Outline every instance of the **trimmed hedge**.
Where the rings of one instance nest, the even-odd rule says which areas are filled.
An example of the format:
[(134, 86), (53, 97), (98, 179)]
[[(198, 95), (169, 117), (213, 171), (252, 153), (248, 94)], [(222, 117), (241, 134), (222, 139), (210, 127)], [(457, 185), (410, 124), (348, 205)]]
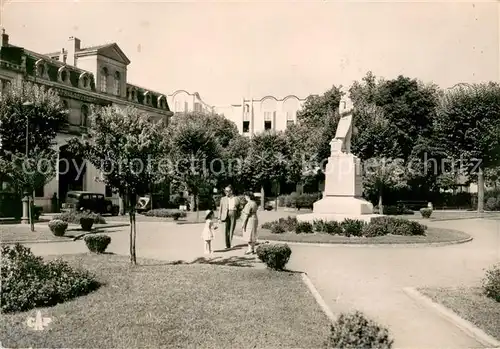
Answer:
[(53, 219), (55, 220), (51, 220), (48, 224), (49, 228), (54, 235), (57, 236), (63, 236), (65, 233), (68, 227), (68, 223), (58, 219)]
[(89, 235), (85, 236), (84, 240), (86, 244), (86, 245), (91, 252), (98, 253), (104, 253), (111, 241), (111, 237), (107, 235), (101, 234), (91, 234), (93, 235)]
[(295, 208), (299, 210), (302, 208), (312, 209), (314, 202), (319, 200), (321, 195), (318, 193), (309, 193), (299, 194), (294, 192), (289, 195), (281, 196), (278, 198), (278, 202), (279, 206), (284, 206), (290, 208)]
[(71, 212), (65, 212), (58, 215), (55, 215), (54, 218), (55, 219), (61, 220), (68, 223), (77, 224), (81, 225), (81, 218), (92, 218), (94, 224), (106, 224), (106, 222), (104, 218), (98, 214), (91, 213), (87, 211), (88, 212), (69, 211)]
[(75, 269), (62, 260), (56, 260), (48, 262), (44, 262), (43, 258), (35, 256), (30, 249), (20, 244), (12, 246), (2, 246), (1, 261), (2, 265), (1, 272), (1, 309), (2, 313), (25, 311), (38, 307), (52, 306), (89, 293), (100, 287), (100, 283), (96, 280), (95, 276), (86, 271)]
[(434, 211), (430, 208), (423, 208), (419, 210), (421, 211), (420, 212), (423, 218), (429, 219), (431, 216), (433, 212)]
[(283, 270), (285, 266), (288, 262), (292, 252), (290, 248), (287, 244), (270, 244), (266, 243), (258, 246), (256, 251), (259, 259), (266, 264), (268, 268), (279, 271)]
[(143, 214), (146, 216), (154, 217), (167, 218), (171, 218), (175, 220), (177, 220), (180, 218), (185, 218), (188, 214), (184, 211), (183, 211), (176, 209), (155, 209), (147, 211)]
[[(391, 205), (387, 206), (383, 206), (383, 214), (386, 215), (413, 215), (414, 211), (411, 210), (402, 205)], [(380, 212), (379, 207), (375, 206), (373, 210), (374, 215), (375, 214), (379, 214)]]
[(273, 233), (279, 234), (287, 232), (294, 232), (298, 234), (325, 233), (333, 235), (363, 237), (371, 237), (387, 235), (425, 235), (426, 226), (414, 221), (401, 218), (385, 216), (373, 218), (369, 223), (362, 220), (346, 219), (341, 222), (332, 221), (316, 220), (312, 223), (306, 222), (298, 222), (296, 218), (290, 216), (286, 218), (281, 218), (277, 221), (267, 222), (261, 225), (261, 228), (270, 230)]

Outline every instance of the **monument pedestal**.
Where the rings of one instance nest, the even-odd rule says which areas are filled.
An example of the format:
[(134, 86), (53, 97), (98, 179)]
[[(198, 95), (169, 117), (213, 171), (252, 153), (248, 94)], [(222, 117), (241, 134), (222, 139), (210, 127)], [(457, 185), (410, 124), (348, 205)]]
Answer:
[(359, 159), (352, 154), (348, 153), (337, 152), (331, 154), (325, 169), (325, 190), (323, 194), (323, 198), (313, 204), (313, 213), (300, 215), (296, 216), (298, 221), (307, 221), (311, 222), (315, 220), (342, 221), (347, 218), (362, 220), (369, 222), (373, 218), (382, 215), (373, 214), (373, 205), (362, 198), (362, 189), (361, 164)]

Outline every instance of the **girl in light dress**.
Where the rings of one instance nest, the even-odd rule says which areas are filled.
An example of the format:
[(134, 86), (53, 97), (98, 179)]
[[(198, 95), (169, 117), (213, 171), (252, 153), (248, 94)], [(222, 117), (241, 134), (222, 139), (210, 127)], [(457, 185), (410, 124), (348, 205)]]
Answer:
[(211, 254), (213, 253), (212, 246), (212, 242), (215, 236), (215, 230), (217, 229), (216, 222), (214, 218), (214, 212), (211, 210), (207, 210), (206, 213), (205, 220), (205, 224), (202, 233), (202, 240), (203, 238), (205, 244), (204, 247), (205, 254)]

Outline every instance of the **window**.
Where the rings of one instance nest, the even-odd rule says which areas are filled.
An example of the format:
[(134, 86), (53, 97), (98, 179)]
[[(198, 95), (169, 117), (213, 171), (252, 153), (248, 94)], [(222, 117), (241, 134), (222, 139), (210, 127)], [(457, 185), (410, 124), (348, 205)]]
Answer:
[(107, 92), (108, 74), (109, 74), (107, 68), (105, 67), (101, 69), (100, 84), (100, 88), (101, 92)]
[(248, 133), (249, 131), (250, 122), (248, 121), (243, 121), (243, 133)]
[(37, 69), (37, 74), (39, 77), (43, 77), (45, 72), (45, 65), (43, 63), (39, 63), (41, 64), (38, 64)]
[(272, 128), (272, 121), (264, 121), (264, 128), (267, 132), (267, 130), (271, 130)]
[(36, 189), (35, 192), (35, 197), (44, 197), (44, 187), (42, 184), (42, 186)]
[(247, 103), (245, 106), (245, 113), (248, 113), (249, 111), (249, 106)]
[(184, 112), (187, 113), (188, 111), (188, 103), (186, 102), (184, 102)]
[(81, 108), (81, 114), (80, 125), (86, 127), (88, 123), (88, 119), (89, 111), (88, 106), (84, 104)]
[(115, 85), (114, 90), (115, 90), (115, 94), (119, 96), (121, 95), (121, 77), (119, 72), (117, 70), (115, 73), (114, 81)]
[(270, 112), (264, 112), (264, 120), (267, 121), (272, 121), (272, 113)]
[(86, 88), (88, 87), (89, 83), (89, 78), (85, 75), (83, 78), (83, 87)]
[(66, 70), (62, 70), (61, 73), (61, 80), (62, 82), (66, 82), (68, 77), (68, 74)]
[(112, 192), (112, 188), (110, 186), (106, 185), (105, 188), (105, 196), (108, 197), (112, 197), (113, 193)]

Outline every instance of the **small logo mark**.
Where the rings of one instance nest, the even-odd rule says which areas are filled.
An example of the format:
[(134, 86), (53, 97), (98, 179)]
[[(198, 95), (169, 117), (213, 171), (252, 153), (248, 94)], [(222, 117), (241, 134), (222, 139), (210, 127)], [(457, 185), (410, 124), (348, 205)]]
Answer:
[(34, 330), (39, 331), (44, 330), (44, 328), (48, 326), (52, 321), (52, 318), (42, 317), (41, 311), (37, 311), (36, 315), (33, 319), (33, 317), (28, 317), (27, 322), (27, 326), (34, 329)]

